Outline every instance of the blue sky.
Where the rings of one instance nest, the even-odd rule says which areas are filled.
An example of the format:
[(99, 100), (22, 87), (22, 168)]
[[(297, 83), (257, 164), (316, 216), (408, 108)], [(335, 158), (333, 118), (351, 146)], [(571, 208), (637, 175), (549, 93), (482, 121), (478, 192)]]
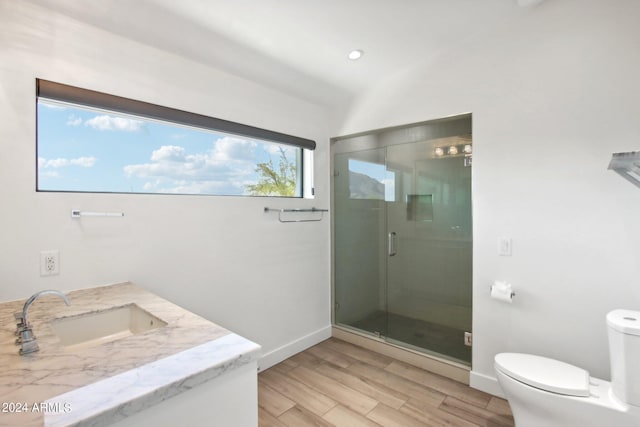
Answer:
[(289, 160), (295, 162), (297, 148), (250, 139), (128, 116), (55, 103), (40, 99), (38, 103), (38, 190), (68, 191), (210, 194), (245, 195), (245, 185), (257, 182), (256, 164), (271, 159), (276, 166), (280, 157), (279, 149), (283, 148)]

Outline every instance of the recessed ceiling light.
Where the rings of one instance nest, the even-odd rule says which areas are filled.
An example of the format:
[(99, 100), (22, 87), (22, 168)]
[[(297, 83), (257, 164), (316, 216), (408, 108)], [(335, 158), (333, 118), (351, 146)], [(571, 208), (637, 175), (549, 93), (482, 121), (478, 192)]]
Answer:
[(351, 60), (357, 60), (360, 58), (361, 58), (364, 53), (362, 50), (358, 49), (357, 50), (353, 50), (348, 54), (348, 58)]

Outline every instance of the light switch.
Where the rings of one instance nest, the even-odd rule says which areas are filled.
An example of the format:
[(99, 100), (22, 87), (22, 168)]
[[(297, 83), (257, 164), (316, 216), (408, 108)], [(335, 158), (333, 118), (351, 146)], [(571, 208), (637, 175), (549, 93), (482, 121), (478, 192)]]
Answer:
[(511, 238), (505, 237), (499, 237), (498, 240), (498, 255), (503, 256), (511, 256), (512, 254), (512, 242)]

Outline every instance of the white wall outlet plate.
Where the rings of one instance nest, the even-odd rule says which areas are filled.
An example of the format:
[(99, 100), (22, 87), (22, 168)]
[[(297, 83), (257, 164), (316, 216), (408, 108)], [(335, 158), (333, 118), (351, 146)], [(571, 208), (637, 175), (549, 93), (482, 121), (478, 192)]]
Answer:
[(40, 275), (44, 276), (59, 275), (59, 250), (49, 250), (47, 251), (40, 251)]

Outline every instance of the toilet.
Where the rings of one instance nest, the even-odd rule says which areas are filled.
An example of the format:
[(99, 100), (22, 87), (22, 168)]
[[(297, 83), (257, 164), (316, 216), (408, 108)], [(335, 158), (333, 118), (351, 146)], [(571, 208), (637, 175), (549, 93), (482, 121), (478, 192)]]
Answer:
[(500, 353), (495, 356), (495, 369), (498, 381), (508, 399), (517, 427), (640, 427), (640, 311), (624, 310), (614, 310), (606, 315), (608, 331), (611, 372), (612, 381), (607, 381), (591, 377), (586, 370), (563, 362), (535, 355), (518, 353)]

